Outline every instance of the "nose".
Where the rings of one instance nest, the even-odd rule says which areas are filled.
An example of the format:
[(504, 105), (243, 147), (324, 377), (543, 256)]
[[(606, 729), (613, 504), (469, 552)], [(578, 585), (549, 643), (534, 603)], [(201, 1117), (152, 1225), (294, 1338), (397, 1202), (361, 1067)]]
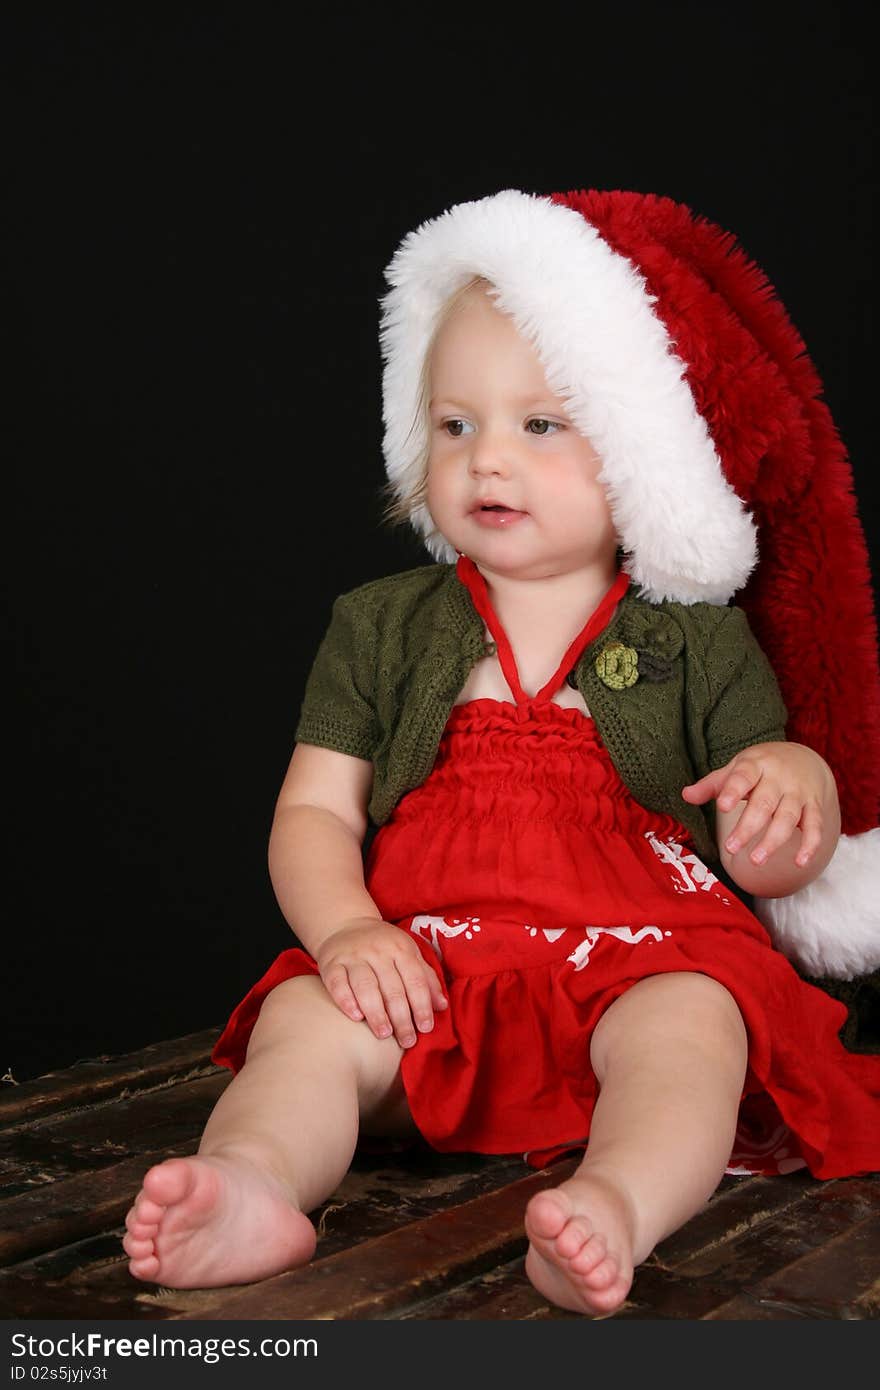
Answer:
[(501, 430), (485, 428), (472, 436), (469, 465), (470, 472), (475, 476), (492, 475), (509, 476), (512, 460), (512, 453), (509, 440)]

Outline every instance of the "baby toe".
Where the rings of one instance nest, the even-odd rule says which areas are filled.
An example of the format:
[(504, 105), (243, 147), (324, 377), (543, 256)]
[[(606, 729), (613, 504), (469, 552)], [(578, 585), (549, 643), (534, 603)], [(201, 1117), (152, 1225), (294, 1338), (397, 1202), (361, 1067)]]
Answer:
[(600, 1290), (591, 1290), (590, 1299), (592, 1305), (596, 1312), (607, 1315), (618, 1310), (625, 1301), (630, 1285), (626, 1279), (616, 1278), (608, 1287)]
[(123, 1249), (131, 1258), (138, 1259), (154, 1255), (154, 1243), (152, 1239), (140, 1237), (130, 1232), (122, 1240)]
[(573, 1259), (578, 1256), (585, 1246), (594, 1236), (594, 1227), (587, 1217), (581, 1215), (570, 1218), (556, 1240), (556, 1249), (563, 1258)]
[(134, 1277), (142, 1279), (155, 1279), (159, 1269), (159, 1259), (155, 1256), (141, 1258), (132, 1258), (129, 1262), (129, 1273)]
[(557, 1239), (571, 1217), (571, 1206), (570, 1199), (557, 1189), (537, 1193), (527, 1205), (525, 1216), (526, 1227), (529, 1238), (550, 1241)]
[(132, 1207), (127, 1214), (124, 1223), (127, 1230), (139, 1236), (153, 1235), (159, 1230), (159, 1221), (147, 1221), (142, 1218), (137, 1209)]
[(584, 1273), (583, 1276), (593, 1292), (604, 1294), (609, 1294), (613, 1286), (620, 1282), (620, 1272), (616, 1259), (607, 1256), (604, 1260), (600, 1260), (590, 1271)]
[(144, 1176), (143, 1183), (144, 1200), (149, 1201), (160, 1210), (181, 1200), (190, 1192), (196, 1182), (191, 1164), (182, 1159), (172, 1158), (150, 1168)]
[(607, 1257), (607, 1244), (604, 1236), (596, 1232), (587, 1240), (579, 1251), (571, 1259), (571, 1268), (573, 1272), (581, 1275), (590, 1273), (600, 1265)]
[(161, 1204), (147, 1196), (142, 1191), (131, 1210), (138, 1221), (147, 1225), (158, 1225), (166, 1209), (166, 1205)]

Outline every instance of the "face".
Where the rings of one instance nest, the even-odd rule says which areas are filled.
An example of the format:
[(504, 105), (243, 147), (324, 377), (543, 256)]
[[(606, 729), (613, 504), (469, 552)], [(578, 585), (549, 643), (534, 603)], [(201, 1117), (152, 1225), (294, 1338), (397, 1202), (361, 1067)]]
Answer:
[[(599, 566), (615, 573), (617, 539), (603, 485), (596, 478), (602, 463), (589, 441), (573, 427), (564, 400), (549, 390), (539, 358), (508, 316), (500, 312), (482, 287), (473, 287), (438, 333), (430, 363), (430, 441), (427, 500), (431, 515), (445, 538), (484, 570), (520, 577), (542, 577)], [(491, 503), (509, 510), (487, 510)]]

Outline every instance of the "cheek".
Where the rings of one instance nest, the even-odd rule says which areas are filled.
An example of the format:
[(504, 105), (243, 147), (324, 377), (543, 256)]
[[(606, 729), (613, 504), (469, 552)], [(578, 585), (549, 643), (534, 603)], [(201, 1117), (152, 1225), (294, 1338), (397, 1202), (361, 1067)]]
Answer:
[(568, 458), (561, 456), (555, 459), (548, 451), (535, 475), (536, 492), (551, 507), (580, 511), (591, 499), (592, 488), (583, 476), (582, 470)]
[(448, 494), (439, 481), (437, 475), (428, 474), (428, 485), (425, 491), (425, 500), (428, 506), (428, 510), (435, 521), (442, 520), (448, 505), (446, 498)]
[(582, 466), (573, 467), (563, 463), (558, 467), (548, 467), (542, 472), (540, 493), (543, 504), (569, 519), (575, 528), (586, 520), (592, 528), (614, 529), (605, 487), (593, 477), (585, 476)]
[(587, 490), (585, 505), (594, 521), (594, 524), (601, 524), (606, 530), (614, 530), (614, 525), (606, 492), (600, 484), (595, 483)]
[(429, 509), (441, 505), (451, 496), (453, 489), (451, 475), (436, 459), (432, 459), (429, 463), (427, 475), (427, 498)]

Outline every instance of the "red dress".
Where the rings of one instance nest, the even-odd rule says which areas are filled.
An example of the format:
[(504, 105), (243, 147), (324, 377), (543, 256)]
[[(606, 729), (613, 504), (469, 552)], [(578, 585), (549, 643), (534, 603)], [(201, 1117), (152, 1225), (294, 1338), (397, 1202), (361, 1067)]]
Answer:
[[(444, 984), (450, 1007), (435, 1014), (434, 1027), (401, 1055), (401, 1073), (414, 1121), (427, 1142), (440, 1151), (523, 1152), (536, 1168), (586, 1141), (598, 1086), (589, 1064), (589, 1038), (604, 1010), (635, 982), (663, 971), (698, 971), (723, 983), (737, 1001), (749, 1034), (749, 1063), (729, 1172), (785, 1173), (805, 1166), (821, 1179), (880, 1169), (880, 1059), (846, 1052), (837, 1035), (847, 1017), (844, 1005), (801, 980), (752, 913), (698, 858), (686, 827), (670, 816), (646, 809), (634, 799), (617, 773), (591, 716), (550, 699), (585, 647), (606, 625), (629, 580), (623, 573), (567, 651), (554, 676), (533, 699), (522, 692), (511, 648), (490, 605), (484, 579), (463, 555), (456, 566), (494, 637), (514, 702), (480, 698), (452, 708), (429, 778), (403, 798), (373, 840), (365, 865), (365, 885), (385, 920), (411, 935)], [(214, 1061), (238, 1071), (263, 998), (283, 978), (318, 971), (311, 955), (286, 949), (233, 1013), (213, 1053)]]

